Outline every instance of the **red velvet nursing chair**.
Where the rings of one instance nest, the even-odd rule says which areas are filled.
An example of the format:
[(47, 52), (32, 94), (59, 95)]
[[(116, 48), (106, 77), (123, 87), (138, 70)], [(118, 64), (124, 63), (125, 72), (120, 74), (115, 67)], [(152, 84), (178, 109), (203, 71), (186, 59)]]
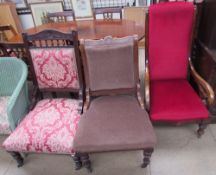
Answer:
[(150, 6), (146, 24), (146, 50), (145, 89), (145, 102), (150, 114), (150, 117), (153, 122), (168, 122), (173, 123), (196, 122), (200, 125), (197, 133), (200, 137), (204, 132), (208, 119), (208, 111), (201, 99), (189, 83), (188, 78), (190, 73), (198, 86), (199, 92), (205, 98), (207, 106), (214, 101), (214, 94), (212, 89), (197, 73), (194, 68), (190, 59), (190, 54), (196, 10), (192, 3), (184, 2), (170, 2), (168, 3), (161, 3)]
[[(45, 30), (32, 35), (23, 34), (24, 45), (27, 52), (28, 61), (30, 64), (30, 69), (32, 72), (34, 88), (32, 97), (31, 110), (24, 118), (13, 132), (3, 143), (4, 148), (16, 159), (18, 166), (22, 166), (24, 162), (20, 152), (31, 153), (67, 154), (72, 155), (76, 164), (76, 169), (81, 168), (81, 162), (78, 157), (74, 156), (73, 142), (82, 109), (82, 104), (83, 100), (82, 95), (82, 79), (80, 63), (78, 40), (78, 36), (76, 30), (69, 33), (64, 33), (54, 30)], [(65, 96), (67, 92), (69, 96)]]

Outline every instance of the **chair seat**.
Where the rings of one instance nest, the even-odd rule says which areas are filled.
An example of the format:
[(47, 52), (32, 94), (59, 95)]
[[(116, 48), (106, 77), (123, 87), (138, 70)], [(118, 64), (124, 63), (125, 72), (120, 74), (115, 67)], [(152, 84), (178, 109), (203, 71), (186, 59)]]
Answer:
[(156, 137), (152, 126), (147, 114), (145, 110), (141, 109), (136, 98), (131, 96), (103, 96), (105, 97), (100, 97), (92, 101), (89, 108), (82, 116), (79, 123), (76, 135), (74, 141), (74, 150), (78, 152), (94, 152), (113, 151), (135, 149), (151, 148), (155, 146), (156, 142)]
[(157, 81), (152, 81), (151, 83), (150, 90), (151, 94), (150, 99), (151, 106), (150, 111), (150, 116), (153, 121), (181, 121), (199, 119), (203, 119), (208, 118), (208, 111), (204, 105), (199, 97), (187, 81), (188, 80), (159, 80)]
[(80, 115), (78, 112), (78, 108), (79, 104), (77, 100), (67, 99), (46, 99), (38, 102), (34, 109), (28, 114), (26, 116), (20, 124), (14, 131), (6, 140), (3, 144), (7, 151), (30, 152), (35, 152), (56, 153), (69, 154), (73, 153), (73, 141)]
[(8, 121), (7, 108), (8, 102), (10, 98), (10, 96), (0, 96), (0, 134), (9, 134), (11, 133), (10, 126)]

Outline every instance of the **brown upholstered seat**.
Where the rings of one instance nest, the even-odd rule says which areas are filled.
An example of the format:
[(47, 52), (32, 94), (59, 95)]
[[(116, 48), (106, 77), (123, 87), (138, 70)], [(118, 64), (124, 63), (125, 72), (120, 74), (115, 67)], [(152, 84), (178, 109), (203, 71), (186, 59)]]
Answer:
[(124, 95), (119, 96), (108, 96), (100, 97), (92, 101), (89, 109), (83, 115), (80, 120), (77, 133), (75, 138), (74, 145), (74, 149), (79, 152), (92, 152), (111, 151), (140, 149), (153, 147), (156, 143), (156, 138), (151, 124), (148, 118), (148, 115), (145, 110), (140, 108), (139, 104), (136, 98), (132, 96)]

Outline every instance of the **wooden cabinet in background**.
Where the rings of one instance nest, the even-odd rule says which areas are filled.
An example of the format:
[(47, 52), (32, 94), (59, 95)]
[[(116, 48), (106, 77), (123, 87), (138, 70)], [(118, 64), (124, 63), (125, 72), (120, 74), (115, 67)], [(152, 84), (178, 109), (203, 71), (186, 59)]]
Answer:
[[(17, 16), (16, 7), (14, 3), (0, 3), (0, 25), (11, 24), (17, 33), (22, 33), (23, 31), (21, 23), (18, 14)], [(10, 32), (6, 32), (7, 38), (9, 38), (13, 36), (14, 35)]]

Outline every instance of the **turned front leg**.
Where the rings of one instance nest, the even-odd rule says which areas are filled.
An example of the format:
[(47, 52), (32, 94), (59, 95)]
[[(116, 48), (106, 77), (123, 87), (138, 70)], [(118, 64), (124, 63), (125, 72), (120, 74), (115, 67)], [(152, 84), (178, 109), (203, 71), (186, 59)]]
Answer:
[(86, 153), (81, 153), (80, 156), (83, 166), (88, 170), (88, 172), (92, 173), (90, 172), (92, 172), (91, 161), (89, 159), (89, 155)]
[(147, 148), (149, 149), (144, 149), (143, 156), (144, 154), (143, 163), (141, 166), (143, 168), (145, 168), (149, 165), (151, 156), (153, 152), (153, 148)]
[(82, 165), (81, 159), (79, 154), (78, 153), (74, 153), (76, 154), (72, 155), (72, 157), (75, 163), (75, 170), (77, 170), (81, 169)]
[(10, 153), (12, 157), (16, 160), (17, 164), (18, 167), (22, 167), (24, 164), (24, 160), (20, 153), (18, 152), (9, 152), (9, 155)]

